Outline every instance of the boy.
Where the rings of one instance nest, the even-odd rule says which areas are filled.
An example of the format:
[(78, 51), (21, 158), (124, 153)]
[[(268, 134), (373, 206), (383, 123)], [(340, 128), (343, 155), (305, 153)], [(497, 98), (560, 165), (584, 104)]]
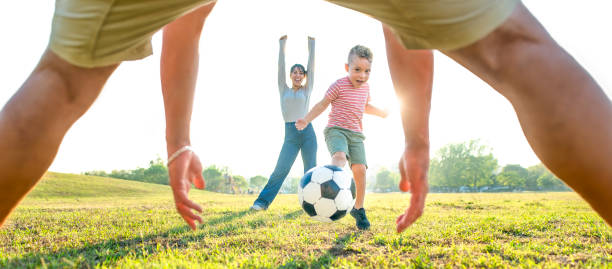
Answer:
[(370, 73), (372, 58), (372, 52), (366, 47), (358, 45), (350, 50), (347, 63), (345, 66), (348, 76), (340, 79), (330, 86), (323, 100), (316, 104), (304, 118), (296, 121), (296, 129), (302, 130), (331, 104), (333, 109), (329, 115), (329, 121), (324, 132), (326, 142), (332, 158), (332, 164), (343, 168), (348, 160), (352, 171), (357, 191), (355, 204), (350, 213), (356, 220), (357, 229), (365, 230), (369, 229), (370, 223), (367, 218), (363, 207), (365, 192), (365, 178), (367, 165), (363, 141), (365, 137), (362, 132), (362, 119), (364, 113), (375, 115), (384, 118), (388, 115), (387, 111), (379, 109), (369, 103), (370, 98), (368, 81)]
[(367, 14), (383, 22), (387, 49), (387, 56), (394, 87), (401, 104), (406, 145), (400, 163), (403, 191), (408, 185), (412, 194), (409, 208), (397, 220), (397, 231), (401, 232), (417, 220), (423, 212), (427, 190), (427, 175), (429, 160), (428, 120), (431, 96), (432, 54), (420, 49), (437, 49), (478, 76), (508, 100), (515, 110), (526, 138), (532, 148), (543, 164), (586, 200), (608, 224), (612, 225), (612, 168), (609, 164), (612, 148), (612, 103), (603, 90), (584, 68), (553, 39), (546, 30), (519, 0), (467, 0), (442, 2), (432, 1), (361, 1), (327, 0)]

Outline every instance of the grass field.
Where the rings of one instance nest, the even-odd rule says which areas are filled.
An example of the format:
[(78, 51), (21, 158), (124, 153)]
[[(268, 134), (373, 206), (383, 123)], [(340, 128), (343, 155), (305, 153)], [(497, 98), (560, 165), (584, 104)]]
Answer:
[(425, 214), (417, 223), (402, 234), (394, 233), (394, 220), (405, 208), (409, 200), (409, 194), (367, 194), (366, 207), (373, 227), (364, 233), (355, 230), (354, 219), (348, 216), (333, 224), (320, 223), (309, 219), (299, 206), (295, 195), (280, 195), (266, 212), (249, 212), (248, 208), (254, 199), (254, 195), (228, 195), (192, 190), (191, 197), (204, 206), (203, 223), (196, 232), (190, 231), (174, 210), (170, 188), (166, 186), (87, 176), (49, 173), (37, 187), (23, 202), (0, 231), (0, 268), (29, 267), (51, 268), (138, 267), (191, 268), (246, 267), (338, 267), (343, 268), (378, 267), (547, 267), (577, 267), (612, 268), (612, 230), (575, 193), (432, 194), (428, 196)]

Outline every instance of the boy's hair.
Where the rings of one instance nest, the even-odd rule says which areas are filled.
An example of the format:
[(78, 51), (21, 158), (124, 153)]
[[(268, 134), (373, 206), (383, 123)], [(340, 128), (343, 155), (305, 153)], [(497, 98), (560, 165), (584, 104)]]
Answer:
[(303, 65), (299, 64), (294, 64), (290, 69), (290, 73), (291, 73), (297, 68), (305, 74), (303, 75), (307, 75), (307, 72)]
[(350, 64), (352, 60), (353, 57), (358, 57), (367, 59), (371, 64), (373, 58), (373, 54), (370, 49), (364, 46), (360, 45), (355, 45), (350, 51), (348, 57), (348, 62), (346, 63)]

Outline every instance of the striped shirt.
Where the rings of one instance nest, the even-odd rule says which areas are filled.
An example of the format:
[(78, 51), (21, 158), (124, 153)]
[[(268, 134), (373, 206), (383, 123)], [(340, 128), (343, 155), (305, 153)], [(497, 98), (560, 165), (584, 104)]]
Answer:
[(367, 105), (370, 99), (369, 90), (369, 86), (366, 82), (359, 88), (354, 88), (348, 77), (345, 77), (338, 80), (330, 86), (325, 95), (331, 102), (332, 108), (329, 117), (327, 127), (339, 127), (361, 133), (362, 131), (362, 120), (366, 105)]

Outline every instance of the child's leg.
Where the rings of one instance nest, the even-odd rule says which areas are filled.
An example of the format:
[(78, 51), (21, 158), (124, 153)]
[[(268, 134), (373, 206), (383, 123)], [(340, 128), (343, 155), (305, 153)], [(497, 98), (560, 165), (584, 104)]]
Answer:
[(361, 230), (366, 230), (370, 228), (370, 223), (366, 215), (365, 208), (363, 208), (365, 195), (366, 181), (366, 171), (367, 167), (365, 157), (365, 151), (363, 145), (363, 135), (356, 135), (351, 138), (350, 152), (351, 164), (351, 171), (352, 169), (356, 190), (356, 199), (354, 207), (349, 214), (355, 218), (357, 228)]
[(4, 222), (11, 211), (24, 196), (29, 192), (42, 176), (53, 161), (63, 137), (74, 122), (83, 115), (97, 97), (107, 79), (118, 65), (96, 68), (83, 68), (77, 67), (61, 59), (54, 52), (46, 51), (35, 69), (21, 87), (6, 104), (0, 113), (0, 181), (0, 225)]
[(346, 153), (344, 152), (335, 152), (332, 156), (332, 165), (338, 166), (339, 167), (343, 169), (347, 162)]
[(352, 172), (355, 183), (356, 191), (356, 199), (354, 207), (356, 209), (364, 208), (363, 207), (365, 195), (366, 183), (366, 166), (363, 164), (352, 164), (351, 167)]
[(612, 106), (608, 97), (584, 69), (550, 37), (546, 31), (520, 2), (512, 16), (493, 32), (481, 40), (465, 48), (445, 53), (480, 77), (508, 99), (512, 103), (528, 141), (537, 155), (548, 168), (589, 202), (592, 207), (610, 224), (612, 224), (612, 166), (609, 162), (612, 158)]
[(344, 130), (336, 127), (329, 127), (324, 130), (325, 139), (327, 147), (329, 151), (332, 155), (332, 165), (334, 165), (344, 169), (347, 161), (347, 152), (349, 152), (348, 141)]

